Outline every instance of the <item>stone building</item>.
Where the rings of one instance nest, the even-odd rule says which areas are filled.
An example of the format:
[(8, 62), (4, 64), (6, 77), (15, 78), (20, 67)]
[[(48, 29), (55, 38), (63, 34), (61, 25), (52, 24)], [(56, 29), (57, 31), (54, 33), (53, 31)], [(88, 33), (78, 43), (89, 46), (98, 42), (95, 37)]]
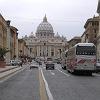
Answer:
[(84, 26), (85, 30), (81, 37), (82, 38), (82, 42), (90, 42), (95, 44), (96, 46), (98, 34), (99, 28), (99, 17), (97, 16), (96, 18), (94, 15), (94, 17), (87, 20)]
[(17, 34), (18, 29), (10, 25), (10, 21), (8, 21), (10, 20), (6, 21), (1, 14), (0, 15), (0, 48), (4, 48), (10, 51), (6, 53), (5, 57), (6, 63), (9, 63), (11, 59), (15, 59), (14, 58), (18, 59), (18, 32)]
[(89, 18), (86, 22), (84, 26), (85, 30), (81, 37), (82, 39), (81, 38), (82, 41), (80, 42), (86, 43), (84, 42), (89, 43), (94, 43), (96, 47), (97, 60), (99, 60), (100, 58), (100, 38), (99, 25), (99, 16), (94, 17), (96, 16), (92, 17), (94, 18)]
[(2, 48), (6, 48), (7, 46), (7, 28), (6, 21), (0, 13), (0, 47)]
[(26, 35), (23, 39), (25, 40), (26, 44), (28, 47), (29, 53), (28, 51), (28, 56), (35, 57), (42, 57), (44, 58), (49, 57), (56, 58), (60, 58), (61, 56), (62, 51), (65, 49), (65, 44), (66, 46), (67, 42), (66, 38), (62, 36), (62, 38), (57, 32), (56, 36), (55, 34), (52, 26), (47, 20), (46, 14), (45, 17), (44, 17), (42, 22), (41, 22), (37, 28), (36, 32), (35, 34), (31, 33), (31, 34), (28, 38)]
[(22, 39), (18, 39), (18, 54), (19, 58), (27, 57), (28, 55), (28, 49), (24, 40)]
[(9, 63), (11, 59), (18, 59), (18, 32), (17, 34), (18, 29), (13, 26), (10, 25), (10, 21), (8, 21), (10, 20), (6, 21), (7, 25), (7, 49), (11, 51), (7, 53), (6, 56), (6, 62)]
[(72, 47), (76, 44), (81, 42), (81, 37), (76, 37), (72, 38), (72, 39), (68, 41), (68, 49)]

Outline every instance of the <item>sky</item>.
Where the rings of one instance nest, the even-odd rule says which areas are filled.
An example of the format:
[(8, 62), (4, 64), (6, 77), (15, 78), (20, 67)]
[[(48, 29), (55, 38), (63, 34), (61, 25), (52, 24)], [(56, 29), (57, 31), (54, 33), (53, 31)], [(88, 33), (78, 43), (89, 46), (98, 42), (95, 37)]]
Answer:
[(26, 35), (29, 36), (31, 33), (32, 32), (35, 34), (37, 28), (40, 23), (42, 22), (43, 18), (45, 15), (46, 14), (48, 22), (53, 26), (54, 32), (55, 34), (59, 33), (60, 36), (64, 36), (69, 40), (76, 36), (81, 36), (83, 33), (85, 29), (84, 28), (85, 22), (86, 24), (87, 19), (92, 18), (94, 15), (97, 16), (99, 15), (96, 13), (97, 9), (98, 0), (0, 0), (0, 12), (5, 19), (11, 21), (11, 25), (17, 28), (19, 33), (18, 37), (21, 38)]

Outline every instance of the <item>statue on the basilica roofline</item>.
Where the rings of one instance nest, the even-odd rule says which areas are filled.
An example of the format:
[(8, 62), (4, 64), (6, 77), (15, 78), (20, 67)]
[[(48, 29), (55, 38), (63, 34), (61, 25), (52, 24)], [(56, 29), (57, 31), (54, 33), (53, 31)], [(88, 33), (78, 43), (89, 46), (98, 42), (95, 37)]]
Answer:
[(98, 2), (97, 13), (100, 14), (100, 0), (98, 0)]

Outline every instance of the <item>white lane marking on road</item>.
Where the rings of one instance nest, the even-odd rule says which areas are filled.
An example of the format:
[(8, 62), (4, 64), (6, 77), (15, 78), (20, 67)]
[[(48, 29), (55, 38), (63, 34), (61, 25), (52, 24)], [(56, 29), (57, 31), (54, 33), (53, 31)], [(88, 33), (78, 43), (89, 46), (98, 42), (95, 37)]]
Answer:
[(42, 69), (40, 69), (41, 71), (42, 76), (45, 84), (45, 86), (49, 100), (54, 100), (50, 90), (47, 82), (44, 76)]
[(62, 71), (58, 69), (56, 69), (68, 77), (71, 75), (67, 74)]
[(55, 75), (55, 73), (53, 73), (50, 69), (50, 73), (53, 75)]

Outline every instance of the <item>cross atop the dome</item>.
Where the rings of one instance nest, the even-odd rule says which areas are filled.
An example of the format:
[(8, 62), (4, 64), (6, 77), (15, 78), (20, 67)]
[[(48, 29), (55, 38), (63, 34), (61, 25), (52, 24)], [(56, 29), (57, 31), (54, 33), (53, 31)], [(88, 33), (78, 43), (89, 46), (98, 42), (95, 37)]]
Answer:
[(43, 22), (47, 22), (47, 18), (45, 13), (45, 17), (43, 18)]

